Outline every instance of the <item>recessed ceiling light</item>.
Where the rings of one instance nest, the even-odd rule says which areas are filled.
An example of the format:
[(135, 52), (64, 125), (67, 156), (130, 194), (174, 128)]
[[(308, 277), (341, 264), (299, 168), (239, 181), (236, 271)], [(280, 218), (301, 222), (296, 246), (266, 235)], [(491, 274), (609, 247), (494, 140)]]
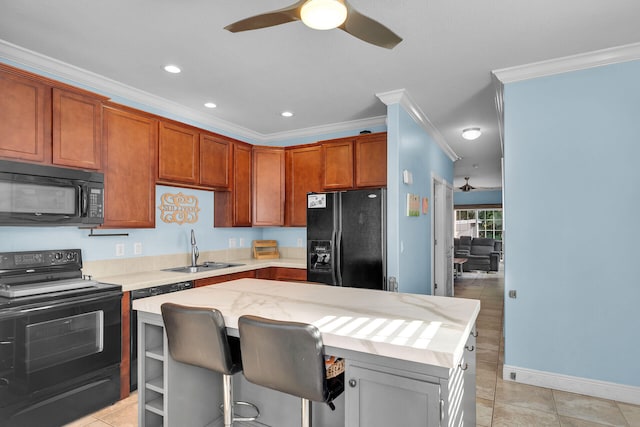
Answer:
[(480, 128), (478, 127), (473, 127), (471, 128), (467, 128), (462, 131), (462, 137), (465, 139), (470, 140), (474, 140), (480, 137), (482, 132)]
[(176, 74), (181, 72), (181, 70), (178, 66), (174, 65), (166, 65), (164, 68), (164, 70), (170, 73)]
[(206, 102), (204, 105), (205, 107), (213, 109), (214, 107), (215, 109), (217, 105), (215, 103), (211, 102)]
[(293, 112), (287, 111), (283, 111), (281, 114), (281, 116), (286, 117), (292, 117), (294, 115)]

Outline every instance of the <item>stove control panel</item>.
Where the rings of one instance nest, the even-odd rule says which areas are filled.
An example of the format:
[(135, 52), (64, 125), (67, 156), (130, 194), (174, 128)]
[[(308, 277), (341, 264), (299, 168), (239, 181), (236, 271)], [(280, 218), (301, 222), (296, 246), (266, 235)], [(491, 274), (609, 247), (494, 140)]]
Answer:
[(41, 267), (63, 267), (66, 269), (78, 269), (82, 267), (81, 249), (64, 249), (60, 250), (31, 251), (17, 252), (6, 252), (0, 253), (0, 270), (16, 270), (33, 269)]

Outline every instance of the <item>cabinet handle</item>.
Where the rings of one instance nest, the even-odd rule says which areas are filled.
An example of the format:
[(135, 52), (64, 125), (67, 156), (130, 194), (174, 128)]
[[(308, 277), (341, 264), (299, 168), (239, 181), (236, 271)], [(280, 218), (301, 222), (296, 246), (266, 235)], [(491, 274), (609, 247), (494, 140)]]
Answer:
[(476, 338), (478, 337), (478, 333), (477, 330), (475, 331), (473, 331), (469, 334)]
[(464, 346), (466, 347), (464, 348), (470, 352), (474, 351), (475, 349), (476, 348), (472, 345), (470, 346)]
[(463, 368), (462, 364), (459, 364), (459, 368), (460, 367), (462, 371), (464, 371), (468, 369), (468, 365), (469, 364), (465, 363)]
[(357, 383), (358, 382), (354, 379), (350, 379), (349, 382), (348, 381), (350, 387), (356, 387)]

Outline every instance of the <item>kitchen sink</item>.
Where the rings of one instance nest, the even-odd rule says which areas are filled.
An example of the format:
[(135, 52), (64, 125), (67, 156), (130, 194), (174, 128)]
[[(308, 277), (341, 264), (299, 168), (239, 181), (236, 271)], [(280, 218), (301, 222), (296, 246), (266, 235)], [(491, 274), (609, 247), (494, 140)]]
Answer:
[(195, 273), (207, 271), (227, 268), (244, 265), (245, 264), (237, 263), (215, 262), (205, 262), (204, 264), (200, 264), (195, 266), (185, 266), (163, 269), (163, 271), (167, 271), (185, 273)]

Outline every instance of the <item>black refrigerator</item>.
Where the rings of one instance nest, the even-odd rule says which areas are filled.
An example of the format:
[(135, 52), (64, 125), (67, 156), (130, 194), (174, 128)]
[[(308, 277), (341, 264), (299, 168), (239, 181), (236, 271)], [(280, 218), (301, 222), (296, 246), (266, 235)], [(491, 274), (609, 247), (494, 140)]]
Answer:
[(387, 290), (386, 277), (386, 189), (370, 189), (323, 193), (308, 193), (307, 198), (307, 280), (339, 286)]

